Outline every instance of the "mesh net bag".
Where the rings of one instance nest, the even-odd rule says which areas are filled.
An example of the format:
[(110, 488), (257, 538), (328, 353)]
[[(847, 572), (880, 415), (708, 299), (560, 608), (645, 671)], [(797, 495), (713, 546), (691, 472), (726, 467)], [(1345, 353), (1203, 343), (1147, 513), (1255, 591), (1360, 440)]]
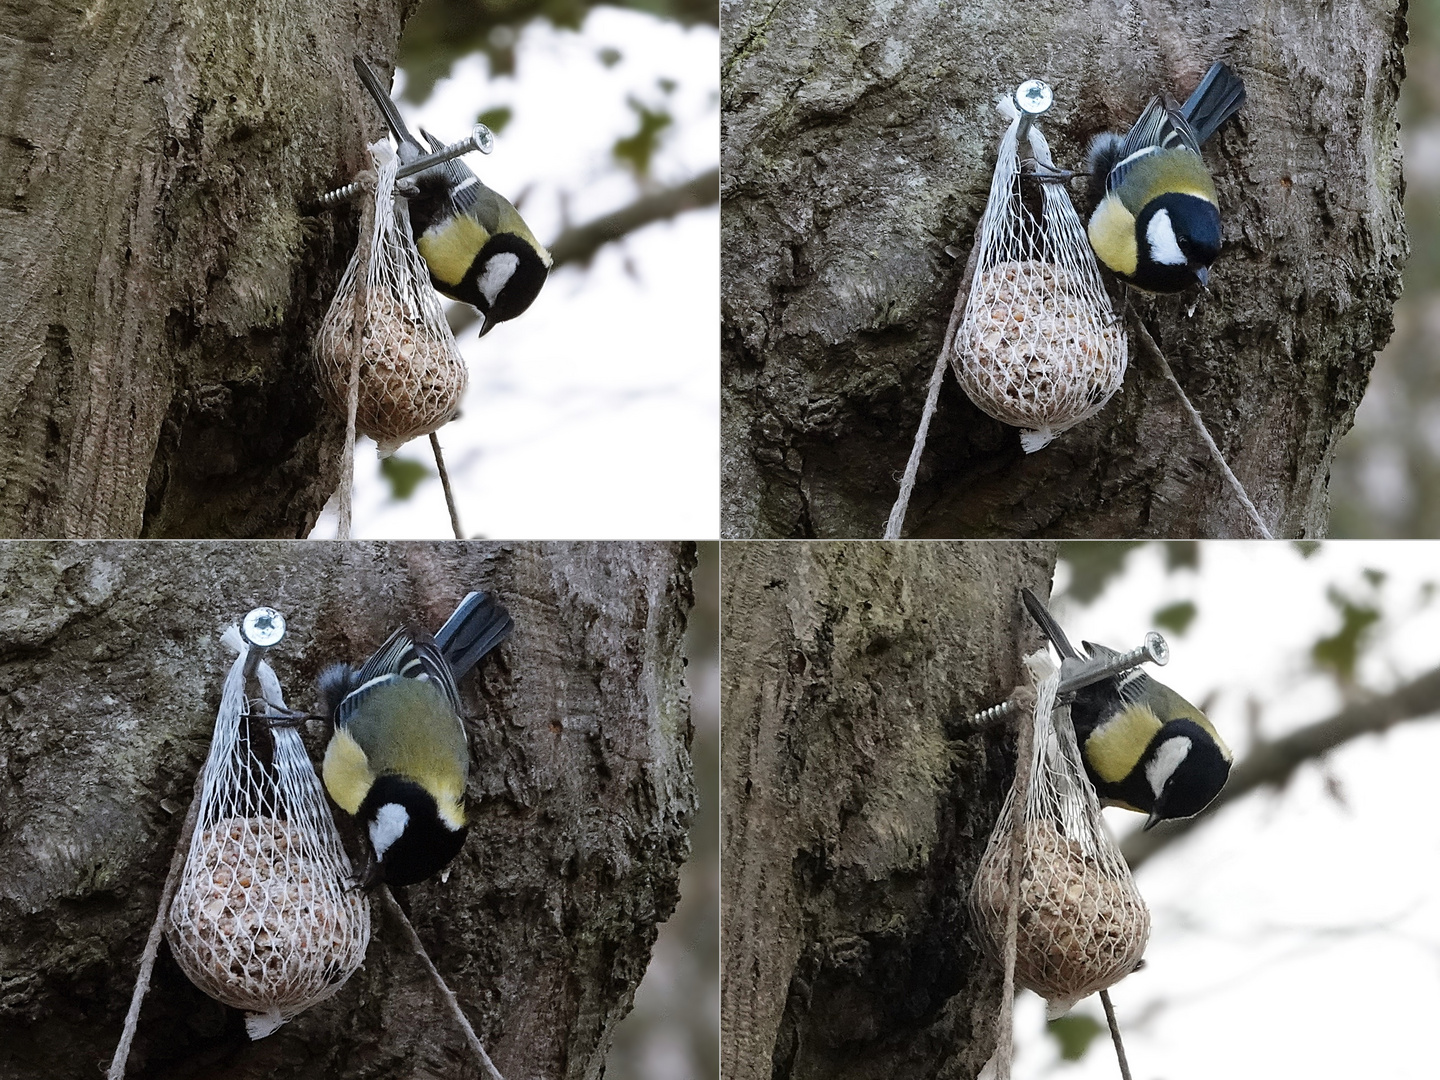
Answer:
[[(998, 106), (1012, 121), (1002, 140), (986, 208), (979, 227), (979, 250), (966, 307), (954, 343), (952, 362), (960, 383), (971, 400), (988, 415), (1021, 429), (1024, 451), (1036, 452), (1057, 434), (1098, 412), (1121, 385), (1127, 364), (1128, 347), (1123, 327), (1114, 315), (1084, 229), (1062, 183), (1022, 184), (1018, 156), (1020, 113), (1008, 96)], [(1034, 158), (1049, 167), (1049, 148), (1036, 125), (1029, 126), (1029, 141)]]
[(382, 457), (388, 456), (411, 439), (434, 432), (457, 415), (467, 384), (467, 373), (424, 261), (412, 242), (407, 200), (393, 196), (399, 160), (387, 141), (379, 141), (368, 148), (376, 167), (375, 197), (362, 218), (360, 242), (322, 324), (317, 347), (317, 374), (323, 398), (343, 415), (347, 414), (351, 371), (357, 345), (360, 355), (356, 431), (375, 439)]
[[(246, 1026), (252, 1039), (264, 1037), (297, 1014), (334, 994), (361, 964), (370, 935), (370, 912), (365, 894), (346, 886), (352, 871), (322, 789), (295, 727), (271, 727), (246, 715), (244, 649), (237, 630), (226, 633), (226, 643), (241, 650), (226, 679), (205, 773), (195, 830), (166, 926), (166, 936), (178, 964), (194, 984), (221, 1002), (247, 1011)], [(280, 687), (271, 669), (262, 663), (257, 670), (265, 700), (283, 709)]]
[(1046, 652), (1026, 658), (1027, 666), (1039, 676), (1038, 699), (1034, 714), (1030, 780), (1023, 806), (1017, 805), (1015, 786), (1006, 797), (984, 854), (971, 893), (971, 905), (986, 951), (999, 962), (1003, 956), (1012, 851), (1018, 831), (1021, 850), (1015, 982), (1047, 998), (1047, 1017), (1063, 1016), (1078, 1000), (1114, 984), (1133, 970), (1143, 956), (1150, 929), (1149, 912), (1101, 815), (1098, 800), (1084, 772), (1068, 709), (1054, 707), (1060, 674)]

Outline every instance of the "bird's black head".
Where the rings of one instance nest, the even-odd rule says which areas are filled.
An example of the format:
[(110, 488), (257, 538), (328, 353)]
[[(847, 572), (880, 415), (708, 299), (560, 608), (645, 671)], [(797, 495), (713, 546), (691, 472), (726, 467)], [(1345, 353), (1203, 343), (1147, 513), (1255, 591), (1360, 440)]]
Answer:
[(420, 785), (403, 777), (387, 774), (376, 778), (355, 818), (365, 828), (378, 866), (372, 873), (374, 882), (383, 881), (395, 887), (417, 883), (439, 873), (460, 852), (467, 834), (467, 826), (453, 827), (440, 815), (435, 798)]
[(1151, 200), (1136, 219), (1138, 263), (1134, 279), (1140, 287), (1153, 292), (1178, 292), (1198, 282), (1204, 286), (1208, 281), (1208, 270), (1221, 250), (1221, 226), (1218, 208), (1206, 198), (1191, 194), (1170, 192)]
[(1200, 725), (1189, 719), (1174, 719), (1164, 724), (1151, 742), (1142, 765), (1155, 796), (1152, 812), (1145, 828), (1149, 828), (1161, 820), (1187, 818), (1199, 813), (1214, 800), (1228, 779), (1230, 761), (1223, 747)]
[(487, 333), (497, 324), (517, 317), (531, 306), (548, 277), (548, 266), (536, 248), (523, 237), (513, 233), (496, 233), (484, 246), (455, 292), (456, 297), (474, 305), (485, 318), (480, 337)]

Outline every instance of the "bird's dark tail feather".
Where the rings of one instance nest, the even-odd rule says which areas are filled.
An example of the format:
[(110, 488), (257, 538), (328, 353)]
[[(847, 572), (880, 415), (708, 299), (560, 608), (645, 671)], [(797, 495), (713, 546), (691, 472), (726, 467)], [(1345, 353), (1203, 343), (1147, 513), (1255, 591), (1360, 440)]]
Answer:
[(386, 87), (382, 85), (378, 77), (362, 57), (355, 55), (354, 66), (363, 84), (381, 111), (390, 130), (402, 147), (401, 160), (406, 162), (424, 154), (424, 148), (409, 131)]
[(1198, 143), (1203, 144), (1222, 125), (1241, 108), (1245, 100), (1245, 88), (1242, 80), (1224, 62), (1215, 62), (1181, 109), (1194, 132)]
[(1047, 638), (1052, 642), (1063, 659), (1081, 659), (1080, 655), (1071, 644), (1063, 631), (1055, 621), (1046, 608), (1028, 588), (1022, 588), (1022, 597), (1027, 609)]
[(434, 636), (434, 640), (454, 674), (457, 682), (491, 650), (505, 640), (513, 630), (514, 622), (506, 608), (489, 592), (470, 592), (452, 615)]

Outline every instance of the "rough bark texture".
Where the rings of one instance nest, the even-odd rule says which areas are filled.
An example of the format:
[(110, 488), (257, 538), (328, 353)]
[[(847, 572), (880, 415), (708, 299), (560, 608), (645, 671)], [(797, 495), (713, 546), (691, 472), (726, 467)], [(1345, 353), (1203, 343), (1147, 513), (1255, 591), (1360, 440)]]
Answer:
[(410, 0), (367, 0), (357, 7), (285, 0), (118, 2), (87, 5), (42, 0), (0, 6), (0, 101), (0, 272), (9, 298), (0, 350), (0, 536), (304, 536), (335, 486), (344, 425), (319, 402), (309, 367), (310, 344), (354, 244), (353, 210), (305, 217), (301, 206), (364, 166), (363, 142), (382, 131), (350, 67), (356, 50), (380, 63), (393, 52)]
[(1020, 678), (1020, 634), (1032, 649), (1040, 644), (1018, 601), (1020, 585), (1047, 591), (1056, 551), (1045, 544), (729, 543), (722, 548), (722, 1075), (728, 1080), (871, 1080), (878, 1077), (973, 1079), (993, 1050), (1001, 972), (980, 956), (964, 900), (1013, 770), (1013, 753), (998, 729), (975, 731), (967, 717), (1008, 696)]
[[(469, 587), (496, 589), (516, 619), (514, 636), (461, 685), (471, 719), (470, 836), (448, 879), (399, 890), (418, 932), (504, 1075), (512, 1079), (600, 1077), (606, 1045), (646, 967), (657, 926), (672, 910), (694, 801), (681, 641), (691, 600), (692, 547), (666, 544), (96, 545), (0, 546), (0, 927), (0, 1075), (12, 1080), (96, 1077), (115, 1048), (143, 945), (213, 723), (228, 657), (218, 642), (222, 627), (258, 603), (274, 604), (289, 617), (290, 636), (270, 655), (293, 707), (314, 706), (314, 677), (334, 659), (362, 659), (400, 622), (437, 627)], [(372, 901), (375, 930), (365, 967), (332, 998), (258, 1043), (247, 1042), (239, 1014), (190, 986), (163, 945), (131, 1058), (131, 1077), (473, 1077), (481, 1075), (418, 961)]]
[[(1131, 299), (1275, 535), (1322, 535), (1327, 525), (1329, 464), (1365, 387), (1375, 351), (1388, 337), (1405, 254), (1396, 107), (1403, 66), (1405, 0), (1358, 0), (1352, 3), (1144, 0), (996, 4), (985, 0), (848, 0), (817, 6), (806, 0), (726, 0), (722, 43), (724, 531), (727, 536), (879, 536), (897, 492), (963, 267), (943, 249), (971, 247), (1004, 123), (991, 103), (1026, 78), (1043, 77), (1056, 88), (1057, 105), (1042, 123), (1059, 163), (1079, 163), (1094, 132), (1126, 129), (1155, 91), (1187, 95), (1212, 59), (1226, 59), (1247, 82), (1247, 106), (1204, 150), (1221, 195), (1226, 247), (1193, 318), (1184, 313), (1192, 298)], [(948, 374), (906, 528), (918, 536), (1249, 536), (1253, 531), (1155, 367), (1133, 347), (1125, 388), (1102, 412), (1035, 455), (1023, 456), (1016, 432), (976, 410)]]

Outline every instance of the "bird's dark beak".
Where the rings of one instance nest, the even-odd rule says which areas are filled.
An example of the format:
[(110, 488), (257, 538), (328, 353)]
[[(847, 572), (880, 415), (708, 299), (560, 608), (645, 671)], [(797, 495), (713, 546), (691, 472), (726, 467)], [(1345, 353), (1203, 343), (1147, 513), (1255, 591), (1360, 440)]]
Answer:
[(1205, 266), (1201, 266), (1194, 269), (1194, 273), (1201, 287), (1204, 288), (1208, 286), (1209, 269)]
[(492, 330), (497, 323), (486, 315), (481, 315), (482, 323), (481, 328), (477, 336), (482, 338)]
[(1158, 809), (1151, 812), (1144, 826), (1142, 831), (1147, 831), (1163, 820)]
[(369, 855), (364, 869), (351, 880), (351, 888), (368, 892), (383, 881), (383, 868), (380, 862)]

